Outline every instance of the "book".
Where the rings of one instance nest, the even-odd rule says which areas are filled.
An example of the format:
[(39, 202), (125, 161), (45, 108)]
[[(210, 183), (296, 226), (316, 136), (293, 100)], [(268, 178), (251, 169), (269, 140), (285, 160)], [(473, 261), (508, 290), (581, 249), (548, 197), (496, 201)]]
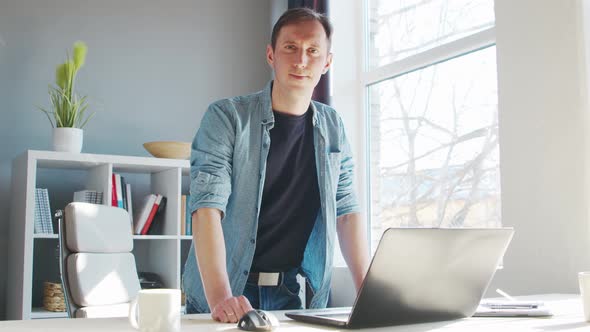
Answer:
[(92, 200), (92, 196), (91, 191), (87, 190), (81, 190), (83, 191), (78, 191), (74, 192), (73, 201), (76, 202), (85, 202), (90, 203)]
[(180, 231), (180, 235), (186, 235), (186, 221), (185, 223), (186, 217), (186, 195), (182, 195), (181, 198), (181, 206)]
[(146, 235), (152, 223), (160, 205), (163, 196), (159, 194), (158, 193), (149, 215), (141, 230), (141, 235)]
[(185, 223), (186, 235), (192, 235), (192, 215), (190, 212), (190, 195), (187, 195), (186, 200), (186, 206), (185, 219)]
[(116, 195), (117, 199), (117, 207), (121, 208), (125, 207), (123, 205), (123, 197), (121, 183), (121, 178), (120, 174), (115, 174)]
[(164, 233), (163, 226), (164, 211), (166, 207), (167, 199), (164, 195), (162, 198), (151, 224), (147, 230), (146, 234), (151, 235), (160, 235)]
[(35, 195), (35, 212), (34, 229), (35, 233), (48, 234), (53, 234), (53, 226), (48, 191), (46, 188), (36, 188)]
[(128, 183), (126, 183), (126, 192), (127, 208), (132, 228), (133, 228), (133, 206), (132, 202), (131, 185)]
[(116, 207), (118, 206), (117, 201), (116, 182), (116, 176), (114, 172), (112, 175), (112, 182), (111, 189), (112, 187), (111, 198), (111, 206), (115, 206)]
[(82, 191), (78, 191), (74, 192), (73, 201), (76, 202), (83, 202), (95, 204), (102, 204), (102, 192), (98, 192), (94, 190), (80, 190)]
[(476, 317), (549, 317), (553, 315), (551, 311), (543, 302), (537, 301), (518, 301), (482, 301), (473, 316)]
[(122, 196), (122, 204), (124, 209), (128, 211), (127, 202), (127, 195), (126, 182), (124, 177), (122, 176), (120, 176), (120, 181)]
[(35, 199), (34, 220), (34, 232), (37, 233), (43, 233), (43, 225), (41, 217), (41, 193), (40, 189), (36, 189), (35, 192)]
[(43, 194), (42, 196), (43, 198), (41, 206), (42, 206), (41, 213), (43, 224), (44, 232), (47, 234), (54, 234), (53, 227), (52, 217), (49, 198), (48, 189), (42, 189)]
[(157, 197), (157, 196), (153, 194), (148, 194), (144, 199), (141, 205), (141, 209), (137, 211), (136, 218), (134, 218), (134, 234), (138, 235), (141, 234), (141, 230), (142, 230), (144, 225), (148, 218)]

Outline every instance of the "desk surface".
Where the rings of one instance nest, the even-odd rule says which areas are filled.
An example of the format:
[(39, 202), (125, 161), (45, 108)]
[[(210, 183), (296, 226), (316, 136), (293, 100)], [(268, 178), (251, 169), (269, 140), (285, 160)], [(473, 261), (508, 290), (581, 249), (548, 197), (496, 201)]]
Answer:
[[(578, 295), (549, 294), (545, 295), (521, 297), (521, 299), (545, 301), (555, 315), (550, 318), (488, 318), (470, 318), (444, 322), (387, 327), (374, 329), (356, 330), (361, 331), (371, 330), (380, 331), (428, 332), (483, 331), (578, 331), (590, 331), (590, 324), (583, 320), (582, 305)], [(127, 318), (108, 318), (106, 319), (54, 319), (19, 321), (0, 321), (0, 331), (94, 331), (98, 332), (113, 331), (136, 331), (129, 324)], [(181, 325), (182, 331), (239, 331), (235, 324), (225, 324), (216, 322), (211, 319), (209, 314), (183, 315)], [(338, 329), (295, 322), (283, 316), (283, 312), (276, 312), (281, 322), (281, 326), (274, 331), (338, 331)]]

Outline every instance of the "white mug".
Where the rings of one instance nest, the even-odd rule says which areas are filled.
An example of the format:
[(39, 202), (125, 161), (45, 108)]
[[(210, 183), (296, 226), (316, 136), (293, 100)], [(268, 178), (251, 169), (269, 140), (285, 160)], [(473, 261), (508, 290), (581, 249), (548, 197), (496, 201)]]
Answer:
[(181, 294), (179, 289), (144, 289), (139, 291), (137, 298), (131, 303), (129, 314), (129, 321), (133, 327), (143, 332), (176, 332), (180, 331)]
[(584, 313), (584, 317), (587, 322), (590, 322), (590, 272), (580, 272), (578, 275), (581, 297)]

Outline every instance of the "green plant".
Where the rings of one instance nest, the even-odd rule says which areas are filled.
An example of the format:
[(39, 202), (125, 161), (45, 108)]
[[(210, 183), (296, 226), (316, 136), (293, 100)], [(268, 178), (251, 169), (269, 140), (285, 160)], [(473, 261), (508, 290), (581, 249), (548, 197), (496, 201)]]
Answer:
[(74, 90), (76, 75), (78, 71), (84, 64), (88, 47), (82, 42), (76, 42), (73, 46), (73, 57), (67, 54), (65, 62), (57, 66), (56, 71), (56, 86), (49, 86), (49, 94), (51, 105), (51, 110), (40, 107), (37, 108), (45, 113), (53, 127), (66, 127), (83, 128), (94, 114), (85, 115), (88, 108), (87, 96), (80, 96)]

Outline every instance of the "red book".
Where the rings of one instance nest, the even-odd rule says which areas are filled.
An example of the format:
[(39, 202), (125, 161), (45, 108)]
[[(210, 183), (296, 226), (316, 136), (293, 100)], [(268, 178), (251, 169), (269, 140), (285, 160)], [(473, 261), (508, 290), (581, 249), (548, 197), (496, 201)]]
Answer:
[(148, 194), (150, 195), (146, 196), (134, 220), (134, 234), (140, 235), (143, 228), (148, 218), (152, 208), (156, 200), (157, 195), (153, 194)]
[(159, 194), (158, 194), (155, 202), (153, 205), (149, 215), (144, 226), (141, 231), (141, 235), (146, 235), (152, 222), (157, 211), (163, 196)]
[(114, 172), (112, 175), (112, 198), (111, 202), (112, 206), (118, 207), (118, 204), (116, 192), (116, 175)]

